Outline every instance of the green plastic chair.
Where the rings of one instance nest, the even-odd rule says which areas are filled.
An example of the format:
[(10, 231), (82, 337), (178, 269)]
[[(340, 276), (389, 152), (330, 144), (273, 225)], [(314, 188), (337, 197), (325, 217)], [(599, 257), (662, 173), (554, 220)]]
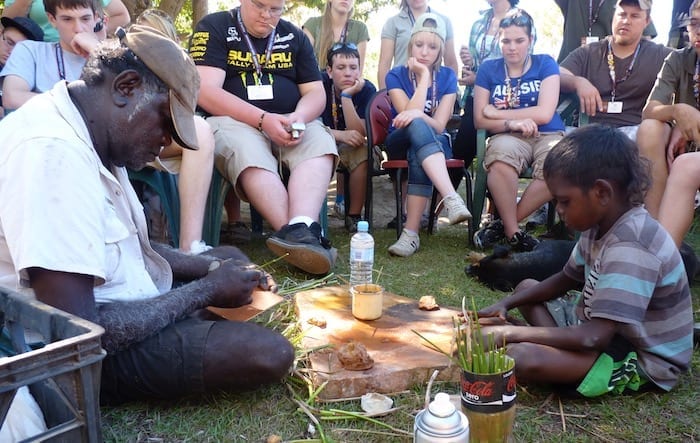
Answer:
[[(177, 176), (166, 172), (147, 167), (138, 171), (128, 170), (130, 180), (143, 182), (154, 190), (160, 198), (163, 209), (167, 218), (171, 241), (173, 247), (179, 247), (180, 215), (179, 193), (177, 186)], [(230, 185), (214, 167), (205, 212), (202, 240), (207, 244), (213, 246), (218, 246), (220, 242), (220, 232), (223, 213), (223, 203)]]
[(177, 185), (177, 176), (166, 172), (157, 170), (148, 166), (138, 171), (130, 169), (128, 169), (129, 180), (142, 182), (152, 188), (159, 196), (168, 224), (172, 246), (176, 248), (179, 247), (179, 236), (180, 228), (179, 224), (180, 216), (180, 212), (179, 195)]

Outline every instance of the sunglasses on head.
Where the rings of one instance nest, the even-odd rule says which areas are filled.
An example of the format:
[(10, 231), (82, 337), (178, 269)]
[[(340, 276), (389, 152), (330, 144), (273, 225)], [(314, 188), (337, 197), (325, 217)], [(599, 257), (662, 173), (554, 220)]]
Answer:
[(337, 51), (343, 49), (355, 50), (356, 52), (359, 48), (353, 43), (336, 43), (331, 47), (331, 51)]
[(532, 23), (529, 17), (525, 15), (518, 14), (518, 15), (509, 16), (501, 20), (500, 27), (508, 27), (513, 25), (521, 27), (530, 26), (531, 28)]

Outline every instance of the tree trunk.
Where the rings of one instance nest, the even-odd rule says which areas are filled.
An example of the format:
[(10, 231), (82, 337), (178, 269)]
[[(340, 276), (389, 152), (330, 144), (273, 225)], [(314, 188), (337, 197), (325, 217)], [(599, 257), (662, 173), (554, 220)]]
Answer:
[(128, 10), (130, 15), (131, 20), (132, 24), (138, 16), (145, 10), (152, 6), (151, 0), (122, 0), (124, 4)]
[(193, 15), (193, 19), (192, 28), (194, 28), (199, 21), (206, 15), (208, 14), (208, 0), (193, 0), (192, 3)]
[(186, 0), (161, 0), (161, 1), (158, 7), (161, 10), (165, 12), (172, 17), (175, 18), (178, 16)]

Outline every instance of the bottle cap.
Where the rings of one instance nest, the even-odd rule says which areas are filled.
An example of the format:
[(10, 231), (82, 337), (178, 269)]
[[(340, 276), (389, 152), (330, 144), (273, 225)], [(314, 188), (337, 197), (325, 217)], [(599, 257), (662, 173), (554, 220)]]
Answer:
[(368, 232), (369, 226), (368, 222), (364, 220), (360, 220), (362, 221), (358, 221), (357, 226), (357, 231), (360, 232)]

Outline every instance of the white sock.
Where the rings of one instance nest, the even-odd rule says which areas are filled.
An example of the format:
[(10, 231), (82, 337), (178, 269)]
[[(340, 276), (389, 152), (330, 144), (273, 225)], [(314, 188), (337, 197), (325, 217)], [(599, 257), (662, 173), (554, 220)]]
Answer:
[(311, 225), (314, 221), (311, 217), (305, 216), (295, 216), (290, 220), (288, 224), (291, 225), (298, 223), (303, 223), (310, 227)]

